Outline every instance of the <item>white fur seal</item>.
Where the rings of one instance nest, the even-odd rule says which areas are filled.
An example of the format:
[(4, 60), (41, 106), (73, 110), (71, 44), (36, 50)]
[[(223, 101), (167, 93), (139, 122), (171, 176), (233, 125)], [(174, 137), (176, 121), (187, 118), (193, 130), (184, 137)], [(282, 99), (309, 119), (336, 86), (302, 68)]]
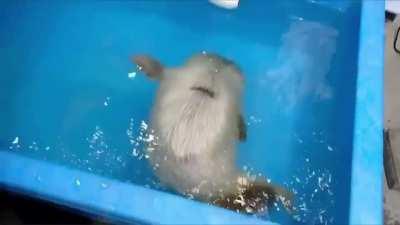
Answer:
[(271, 201), (277, 201), (279, 196), (290, 200), (290, 194), (285, 190), (262, 181), (253, 181), (235, 166), (236, 145), (237, 140), (246, 140), (246, 127), (241, 112), (241, 97), (244, 79), (239, 69), (232, 61), (215, 54), (204, 53), (195, 55), (188, 60), (184, 66), (173, 68), (166, 68), (152, 57), (145, 55), (136, 55), (133, 60), (147, 76), (160, 82), (156, 100), (152, 112), (150, 127), (155, 133), (156, 141), (148, 147), (149, 158), (159, 179), (165, 184), (186, 195), (192, 196), (197, 199), (240, 212), (257, 213), (264, 211)]

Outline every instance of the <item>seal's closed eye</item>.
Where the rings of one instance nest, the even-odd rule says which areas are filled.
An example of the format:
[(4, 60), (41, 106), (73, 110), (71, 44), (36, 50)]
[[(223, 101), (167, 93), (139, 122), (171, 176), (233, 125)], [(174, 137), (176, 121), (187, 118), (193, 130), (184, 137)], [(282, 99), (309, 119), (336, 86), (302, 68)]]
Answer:
[(240, 142), (241, 141), (245, 141), (247, 138), (247, 131), (246, 124), (242, 115), (239, 115), (238, 120), (239, 137)]
[(194, 86), (190, 88), (191, 90), (198, 91), (210, 97), (210, 98), (214, 98), (215, 96), (215, 95), (214, 91), (211, 90), (207, 88), (199, 86)]

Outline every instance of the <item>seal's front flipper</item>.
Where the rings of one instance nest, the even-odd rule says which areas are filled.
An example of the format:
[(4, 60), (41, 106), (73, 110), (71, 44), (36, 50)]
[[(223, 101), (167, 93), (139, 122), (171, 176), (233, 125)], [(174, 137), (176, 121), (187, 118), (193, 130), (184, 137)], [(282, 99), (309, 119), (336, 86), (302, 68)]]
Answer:
[(243, 116), (240, 114), (238, 118), (238, 124), (239, 136), (239, 140), (241, 141), (245, 141), (247, 137), (247, 129)]
[(138, 55), (133, 57), (133, 62), (137, 64), (146, 75), (153, 79), (158, 80), (162, 79), (162, 77), (164, 69), (163, 65), (157, 60), (147, 55)]

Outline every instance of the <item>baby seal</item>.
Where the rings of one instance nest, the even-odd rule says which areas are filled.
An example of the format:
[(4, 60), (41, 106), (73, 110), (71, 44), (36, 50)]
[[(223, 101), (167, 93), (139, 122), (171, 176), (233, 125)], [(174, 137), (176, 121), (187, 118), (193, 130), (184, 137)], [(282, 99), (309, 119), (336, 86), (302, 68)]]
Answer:
[(132, 59), (146, 75), (160, 83), (152, 113), (150, 127), (154, 132), (157, 140), (148, 146), (149, 158), (161, 182), (183, 194), (204, 201), (232, 210), (249, 213), (260, 213), (279, 198), (289, 200), (291, 195), (286, 190), (263, 181), (256, 181), (251, 179), (238, 169), (235, 164), (236, 146), (238, 140), (242, 141), (246, 140), (246, 126), (241, 111), (241, 98), (244, 81), (243, 75), (239, 69), (232, 61), (215, 54), (204, 54), (193, 55), (183, 66), (174, 68), (167, 68), (155, 59), (147, 55), (137, 55)]

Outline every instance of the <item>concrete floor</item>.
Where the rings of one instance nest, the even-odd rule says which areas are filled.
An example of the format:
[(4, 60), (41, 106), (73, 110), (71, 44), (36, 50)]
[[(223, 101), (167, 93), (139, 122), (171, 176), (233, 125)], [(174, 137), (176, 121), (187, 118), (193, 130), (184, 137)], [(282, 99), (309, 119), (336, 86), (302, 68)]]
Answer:
[[(385, 94), (385, 127), (389, 132), (390, 142), (394, 165), (394, 175), (396, 179), (399, 179), (400, 171), (400, 93), (400, 54), (396, 53), (393, 48), (394, 34), (394, 27), (392, 22), (386, 22), (386, 35), (385, 58)], [(384, 206), (385, 224), (390, 225), (400, 225), (400, 197), (399, 182), (390, 190), (385, 176), (384, 189), (384, 196), (385, 202)], [(388, 164), (387, 159), (384, 163)]]

